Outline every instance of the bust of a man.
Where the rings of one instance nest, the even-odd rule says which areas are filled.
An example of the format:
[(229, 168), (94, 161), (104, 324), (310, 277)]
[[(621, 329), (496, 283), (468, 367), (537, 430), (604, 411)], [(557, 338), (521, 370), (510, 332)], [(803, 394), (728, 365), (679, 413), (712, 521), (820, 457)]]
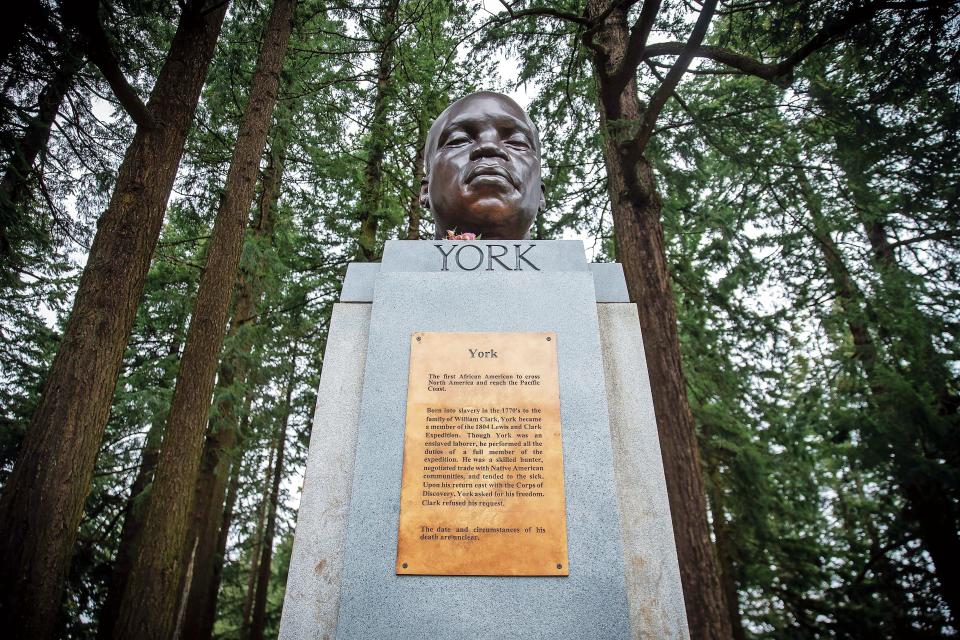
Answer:
[(538, 132), (527, 114), (516, 102), (502, 94), (484, 91), (471, 94), (453, 103), (439, 115), (430, 128), (424, 152), (425, 176), (421, 184), (420, 203), (433, 214), (437, 238), (445, 238), (448, 231), (475, 234), (483, 239), (528, 239), (530, 228), (537, 213), (545, 208), (544, 191), (540, 173), (540, 144)]

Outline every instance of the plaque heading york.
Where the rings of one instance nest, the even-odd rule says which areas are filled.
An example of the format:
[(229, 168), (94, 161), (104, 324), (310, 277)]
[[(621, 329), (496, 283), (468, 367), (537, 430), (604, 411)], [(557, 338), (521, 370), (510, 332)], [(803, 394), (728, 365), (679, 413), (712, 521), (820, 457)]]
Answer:
[(455, 263), (460, 270), (467, 271), (483, 270), (488, 271), (500, 270), (513, 271), (523, 271), (526, 264), (527, 270), (541, 271), (539, 267), (526, 255), (538, 245), (534, 243), (517, 243), (501, 244), (495, 243), (477, 244), (461, 241), (449, 241), (434, 244), (440, 255), (440, 271), (450, 271), (451, 264)]

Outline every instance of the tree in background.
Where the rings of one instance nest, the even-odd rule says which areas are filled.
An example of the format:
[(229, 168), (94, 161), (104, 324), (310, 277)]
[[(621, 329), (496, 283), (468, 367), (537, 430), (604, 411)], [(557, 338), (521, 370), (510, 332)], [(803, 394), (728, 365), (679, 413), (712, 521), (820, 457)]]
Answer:
[(171, 635), (176, 621), (178, 595), (186, 568), (182, 560), (210, 402), (247, 221), (254, 194), (257, 174), (276, 100), (281, 71), (294, 19), (295, 0), (275, 0), (265, 31), (244, 114), (206, 256), (206, 263), (200, 280), (149, 499), (136, 555), (125, 587), (114, 632), (114, 638), (139, 637), (165, 638)]
[(0, 573), (8, 587), (0, 604), (0, 616), (15, 636), (39, 638), (51, 636), (76, 534), (127, 338), (133, 325), (149, 262), (159, 235), (166, 204), (227, 5), (223, 3), (208, 9), (205, 2), (197, 1), (184, 5), (180, 25), (146, 108), (151, 120), (140, 125), (118, 174), (111, 203), (100, 221), (60, 347), (0, 502), (2, 549)]
[[(914, 481), (938, 491), (946, 537), (956, 508), (956, 296), (956, 7), (944, 2), (717, 4), (701, 43), (689, 40), (702, 8), (678, 3), (518, 3), (494, 16), (474, 4), (444, 1), (319, 5), (301, 0), (254, 200), (230, 304), (209, 413), (195, 423), (194, 437), (205, 439), (188, 521), (178, 563), (189, 570), (173, 589), (172, 634), (192, 638), (269, 636), (277, 631), (300, 481), (331, 304), (364, 232), (374, 256), (388, 239), (430, 236), (417, 203), (423, 134), (436, 113), (467, 90), (503, 88), (492, 71), (501, 55), (515, 59), (542, 134), (549, 209), (535, 224), (537, 238), (585, 235), (595, 258), (643, 266), (634, 250), (655, 236), (632, 236), (631, 221), (662, 228), (663, 263), (692, 423), (673, 411), (670, 424), (693, 424), (700, 455), (709, 526), (699, 529), (718, 568), (714, 588), (699, 594), (728, 619), (733, 637), (948, 637), (955, 632), (941, 565), (905, 489)], [(180, 13), (172, 2), (100, 4), (98, 22), (44, 2), (29, 3), (23, 21), (9, 20), (0, 65), (0, 161), (14, 167), (16, 145), (53, 119), (22, 183), (0, 305), (1, 482), (10, 477), (12, 461), (61, 341), (78, 269), (137, 124), (136, 95), (148, 92), (165, 61)], [(237, 139), (270, 2), (233, 5), (205, 82), (122, 361), (80, 519), (56, 636), (77, 638), (108, 637), (144, 522), (196, 293)], [(54, 111), (49, 96), (68, 47), (82, 63)], [(625, 79), (617, 117), (607, 117), (601, 89), (612, 91)], [(646, 148), (636, 138), (665, 93)], [(695, 635), (717, 631), (712, 612), (695, 621)], [(695, 56), (671, 92), (661, 89), (676, 79), (684, 50)], [(605, 69), (595, 64), (603, 51), (624, 56)], [(645, 324), (646, 347), (669, 350), (669, 341), (654, 343)], [(628, 118), (632, 91), (640, 106), (637, 119)], [(375, 159), (377, 189), (365, 188)], [(392, 7), (395, 30), (382, 28)]]
[[(521, 7), (507, 5), (502, 22), (545, 20), (569, 24), (586, 50), (594, 76), (618, 260), (622, 262), (631, 299), (639, 302), (640, 319), (654, 399), (691, 636), (729, 638), (732, 629), (724, 602), (709, 526), (694, 418), (689, 406), (682, 368), (676, 313), (662, 228), (662, 200), (657, 191), (653, 166), (646, 154), (655, 136), (659, 116), (695, 59), (706, 59), (737, 72), (752, 75), (775, 84), (789, 85), (796, 67), (814, 53), (848, 35), (851, 30), (874, 19), (881, 10), (910, 11), (912, 6), (888, 7), (882, 3), (847, 6), (818, 12), (825, 17), (818, 23), (810, 24), (810, 7), (787, 7), (763, 3), (730, 11), (751, 13), (751, 19), (782, 19), (782, 14), (802, 10), (807, 19), (802, 25), (786, 20), (799, 28), (778, 32), (778, 41), (759, 58), (732, 48), (704, 45), (718, 2), (704, 1), (689, 31), (682, 19), (678, 22), (670, 8), (657, 0), (646, 0), (631, 14), (632, 4), (597, 0), (565, 7), (544, 7), (534, 3)], [(685, 42), (650, 42), (650, 34), (656, 26), (667, 33), (689, 32)], [(655, 64), (666, 56), (675, 60), (661, 73)], [(643, 65), (651, 70), (648, 78), (637, 78)], [(641, 99), (640, 89), (649, 92)]]

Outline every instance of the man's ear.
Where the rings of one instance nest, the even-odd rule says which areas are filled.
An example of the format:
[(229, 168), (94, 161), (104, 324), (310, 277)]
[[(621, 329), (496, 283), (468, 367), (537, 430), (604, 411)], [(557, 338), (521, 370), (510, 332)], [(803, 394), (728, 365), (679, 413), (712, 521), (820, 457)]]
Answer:
[(546, 206), (545, 195), (545, 184), (541, 181), (540, 185), (541, 189), (541, 193), (539, 201), (538, 211), (540, 212), (544, 211)]
[(429, 182), (427, 178), (425, 177), (421, 179), (421, 185), (420, 189), (419, 202), (422, 207), (428, 210), (430, 209), (428, 193)]

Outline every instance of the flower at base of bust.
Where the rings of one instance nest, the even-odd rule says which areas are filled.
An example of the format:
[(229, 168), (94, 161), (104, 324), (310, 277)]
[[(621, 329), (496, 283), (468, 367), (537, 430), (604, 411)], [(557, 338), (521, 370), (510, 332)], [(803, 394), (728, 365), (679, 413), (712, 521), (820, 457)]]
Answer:
[(456, 230), (447, 230), (446, 240), (477, 240), (478, 238), (477, 234), (466, 232), (458, 234), (457, 235)]

